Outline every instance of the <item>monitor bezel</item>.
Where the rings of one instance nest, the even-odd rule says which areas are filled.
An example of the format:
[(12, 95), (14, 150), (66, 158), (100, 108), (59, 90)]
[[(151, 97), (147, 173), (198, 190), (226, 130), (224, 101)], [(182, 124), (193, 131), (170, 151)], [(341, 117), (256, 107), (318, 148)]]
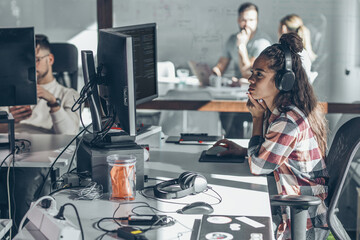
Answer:
[(154, 52), (154, 61), (155, 85), (156, 93), (155, 93), (144, 98), (139, 99), (138, 100), (136, 96), (136, 105), (151, 101), (159, 96), (158, 76), (157, 67), (157, 60), (158, 56), (157, 51), (157, 24), (155, 23), (148, 23), (144, 24), (140, 24), (125, 26), (116, 27), (112, 28), (102, 29), (103, 30), (116, 32), (124, 35), (131, 36), (122, 32), (123, 31), (134, 30), (148, 28), (153, 28), (154, 30), (154, 43), (155, 47)]
[[(119, 117), (118, 108), (116, 111), (117, 117), (125, 132), (131, 137), (136, 137), (136, 107), (135, 86), (133, 72), (133, 49), (132, 40), (131, 36), (126, 35), (111, 31), (108, 29), (101, 29), (99, 32), (98, 58), (98, 66), (104, 64), (99, 53), (99, 49), (101, 50), (100, 43), (101, 45), (101, 34), (109, 34), (121, 38), (125, 39), (126, 59), (126, 89), (123, 89), (122, 96), (123, 94), (122, 104), (114, 100), (115, 96), (113, 93), (113, 89), (108, 88), (110, 101), (110, 104), (117, 104), (117, 106), (121, 105), (126, 108), (127, 112), (127, 116), (128, 126), (124, 126), (124, 124)], [(125, 130), (124, 128), (129, 128)]]

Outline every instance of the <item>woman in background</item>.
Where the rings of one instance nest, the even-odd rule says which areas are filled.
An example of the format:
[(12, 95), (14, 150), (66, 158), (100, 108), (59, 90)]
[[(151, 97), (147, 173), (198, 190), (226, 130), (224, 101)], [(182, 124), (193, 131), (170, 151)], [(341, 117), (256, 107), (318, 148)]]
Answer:
[(319, 73), (311, 71), (312, 62), (314, 62), (317, 56), (313, 51), (311, 43), (310, 30), (303, 24), (303, 20), (296, 14), (291, 14), (284, 17), (280, 20), (279, 31), (278, 29), (279, 38), (283, 34), (291, 32), (297, 33), (301, 38), (303, 43), (304, 49), (300, 54), (302, 60), (303, 66), (308, 76), (310, 83), (313, 83), (318, 74)]
[(295, 14), (291, 14), (284, 17), (280, 20), (279, 32), (279, 36), (285, 33), (294, 32), (296, 33), (302, 38), (303, 42), (304, 49), (307, 51), (310, 58), (311, 62), (314, 62), (317, 57), (317, 56), (313, 51), (311, 43), (310, 30), (303, 24), (303, 20), (297, 15)]

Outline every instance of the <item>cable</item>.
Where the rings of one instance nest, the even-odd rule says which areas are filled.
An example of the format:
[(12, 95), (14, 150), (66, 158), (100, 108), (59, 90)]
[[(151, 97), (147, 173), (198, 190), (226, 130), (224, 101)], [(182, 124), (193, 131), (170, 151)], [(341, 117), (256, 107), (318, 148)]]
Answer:
[(134, 207), (131, 211), (133, 211), (131, 212), (137, 215), (142, 215), (139, 213), (137, 213), (134, 211), (135, 209), (147, 207), (155, 211), (163, 213), (178, 213), (175, 211), (163, 211), (150, 206), (136, 206), (138, 207)]
[(90, 182), (85, 188), (78, 190), (73, 190), (73, 192), (79, 197), (74, 199), (76, 200), (92, 200), (101, 198), (103, 195), (103, 187), (95, 182)]
[(0, 165), (0, 169), (1, 168), (3, 164), (4, 164), (8, 157), (12, 155), (14, 153), (12, 152), (8, 154), (1, 163)]
[[(13, 216), (11, 211), (11, 207), (10, 190), (10, 180), (9, 182), (11, 162), (13, 160), (15, 159), (11, 159), (10, 162), (8, 166), (7, 175), (7, 192), (8, 202), (9, 214), (9, 218), (12, 222), (12, 218)], [(11, 240), (12, 238), (12, 228), (10, 228), (10, 232), (9, 234)], [(13, 155), (14, 157), (14, 154)]]
[(26, 220), (28, 215), (42, 200), (47, 199), (48, 199), (54, 202), (56, 206), (56, 202), (54, 198), (50, 196), (44, 196), (40, 198), (31, 206), (31, 207), (26, 213), (23, 217), (19, 225), (19, 231), (21, 231), (23, 227), (23, 225), (25, 221)]
[[(116, 229), (110, 230), (102, 228), (100, 225), (101, 222), (105, 220), (126, 220), (129, 218), (127, 217), (123, 217), (117, 218), (111, 217), (107, 217), (105, 218), (101, 218), (96, 224), (96, 225), (98, 228), (99, 229), (102, 231), (107, 232), (105, 233), (115, 232), (118, 230)], [(119, 225), (119, 223), (115, 221), (118, 225)], [(119, 226), (122, 227), (122, 225)]]
[[(15, 174), (15, 154), (13, 154), (12, 169), (13, 167), (12, 176), (13, 180), (12, 189), (11, 193), (12, 193), (13, 212), (13, 216), (16, 216), (16, 210), (15, 193), (15, 187), (16, 183)], [(13, 221), (15, 229), (17, 229), (17, 226), (16, 221)]]
[[(146, 232), (152, 230), (154, 230), (162, 227), (166, 227), (174, 225), (176, 220), (173, 217), (169, 216), (164, 216), (162, 217), (161, 217), (148, 228), (141, 231)], [(158, 223), (164, 219), (166, 220), (170, 220), (170, 221), (163, 225), (157, 225), (157, 223)]]
[(220, 194), (213, 189), (212, 187), (208, 186), (208, 189), (206, 190), (210, 190), (214, 192), (218, 197), (218, 198), (210, 194), (206, 193), (206, 191), (201, 193), (205, 194), (208, 195), (208, 196), (216, 198), (219, 202), (218, 203), (210, 204), (211, 205), (217, 205), (221, 203), (222, 202), (222, 198)]
[(73, 161), (78, 150), (80, 145), (81, 145), (81, 144), (83, 140), (83, 138), (82, 138), (77, 145), (73, 154), (71, 160), (69, 164), (69, 169), (68, 167), (67, 173), (69, 173), (73, 163)]
[[(56, 158), (53, 162), (49, 169), (48, 173), (47, 174), (44, 179), (44, 180), (36, 197), (36, 199), (38, 199), (42, 192), (45, 185), (46, 181), (50, 174), (53, 168), (57, 161), (60, 157), (65, 151), (73, 142), (76, 139), (84, 132), (86, 128), (84, 129), (82, 129), (65, 147)], [(89, 124), (88, 128), (90, 126)]]
[(53, 191), (54, 192), (49, 193), (49, 196), (51, 196), (58, 192), (69, 189), (81, 188), (83, 187), (78, 186), (74, 187), (70, 186), (69, 187), (65, 187), (61, 188), (58, 189)]
[[(144, 204), (150, 208), (152, 207), (147, 203), (145, 202), (126, 202), (122, 203), (119, 203), (118, 207), (114, 210), (113, 215), (112, 217), (101, 218), (96, 224), (97, 228), (107, 233), (116, 232), (117, 230), (118, 229), (113, 229), (111, 230), (105, 229), (100, 226), (100, 223), (105, 220), (111, 220), (115, 222), (119, 227), (123, 227), (124, 226), (117, 221), (120, 220), (128, 220), (128, 217), (123, 217), (115, 218), (115, 215), (118, 210), (119, 209), (121, 205), (130, 204)], [(156, 212), (154, 211), (153, 210), (154, 215), (158, 216)]]
[[(31, 141), (30, 141), (26, 139), (15, 139), (16, 151), (16, 153), (20, 153), (24, 151), (28, 152), (30, 149), (31, 145)], [(28, 144), (25, 144), (26, 143)]]
[(84, 240), (84, 233), (81, 222), (80, 217), (78, 213), (77, 209), (75, 205), (71, 203), (65, 203), (65, 204), (61, 206), (59, 211), (57, 215), (55, 216), (54, 217), (61, 220), (65, 220), (64, 216), (63, 212), (64, 214), (65, 207), (69, 205), (70, 206), (72, 206), (75, 211), (79, 225), (81, 233), (82, 239), (83, 240)]
[(146, 195), (144, 191), (150, 188), (151, 187), (147, 187), (143, 188), (144, 189), (138, 191), (140, 194), (146, 198), (152, 199), (158, 201), (166, 203), (175, 204), (182, 205), (186, 205), (189, 203), (185, 203), (173, 202), (167, 201), (154, 197), (147, 195)]

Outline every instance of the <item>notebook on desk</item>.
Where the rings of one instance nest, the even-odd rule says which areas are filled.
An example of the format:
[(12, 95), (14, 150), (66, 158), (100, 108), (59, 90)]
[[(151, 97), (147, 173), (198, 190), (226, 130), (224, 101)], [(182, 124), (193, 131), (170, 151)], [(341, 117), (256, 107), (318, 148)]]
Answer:
[(188, 144), (214, 144), (214, 143), (222, 138), (221, 136), (216, 136), (205, 134), (185, 134), (183, 133), (179, 136), (169, 136), (166, 141), (168, 143)]
[(220, 215), (203, 215), (202, 219), (194, 222), (193, 233), (192, 231), (191, 240), (200, 239), (222, 239), (226, 240), (235, 239), (261, 239), (263, 240), (272, 239), (272, 234), (270, 225), (271, 221), (269, 217), (238, 216)]
[(212, 71), (209, 65), (205, 63), (203, 63), (192, 61), (188, 61), (188, 64), (192, 72), (198, 79), (202, 87), (203, 86), (208, 86), (210, 85), (209, 78), (212, 73)]

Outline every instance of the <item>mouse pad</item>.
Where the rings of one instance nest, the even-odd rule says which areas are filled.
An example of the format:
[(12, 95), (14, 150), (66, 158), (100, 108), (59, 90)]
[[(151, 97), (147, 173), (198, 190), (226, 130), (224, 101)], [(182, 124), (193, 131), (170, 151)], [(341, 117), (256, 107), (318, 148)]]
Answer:
[(231, 163), (242, 163), (245, 161), (245, 157), (233, 156), (225, 156), (219, 157), (215, 155), (206, 155), (206, 150), (204, 150), (201, 154), (200, 159), (199, 157), (199, 162), (214, 162)]
[[(198, 230), (196, 239), (206, 240), (217, 239), (225, 239), (229, 240), (242, 239), (253, 239), (272, 240), (271, 226), (271, 221), (269, 217), (238, 216), (221, 215), (203, 215), (202, 219), (200, 224), (197, 223)], [(196, 234), (195, 232), (192, 236)]]

